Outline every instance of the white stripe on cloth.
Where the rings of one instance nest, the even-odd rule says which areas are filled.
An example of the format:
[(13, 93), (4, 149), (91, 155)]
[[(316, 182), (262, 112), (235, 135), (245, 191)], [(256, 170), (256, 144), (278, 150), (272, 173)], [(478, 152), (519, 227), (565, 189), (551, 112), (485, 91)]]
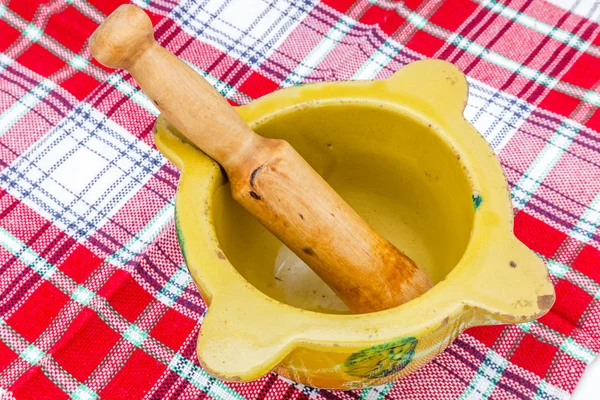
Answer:
[(81, 241), (92, 235), (134, 195), (156, 172), (167, 161), (163, 156), (88, 104), (82, 102), (56, 126), (0, 173), (0, 186), (76, 239)]

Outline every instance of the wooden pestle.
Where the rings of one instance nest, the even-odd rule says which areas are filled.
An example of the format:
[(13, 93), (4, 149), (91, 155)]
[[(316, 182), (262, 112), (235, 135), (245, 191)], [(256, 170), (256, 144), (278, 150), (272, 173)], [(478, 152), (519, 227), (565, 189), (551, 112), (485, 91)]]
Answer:
[(261, 137), (253, 132), (237, 113), (213, 87), (190, 67), (155, 41), (150, 19), (141, 8), (130, 5), (121, 5), (99, 26), (90, 39), (91, 50), (94, 57), (106, 67), (126, 69), (166, 118), (187, 138), (224, 168), (230, 181), (232, 196), (322, 278), (346, 304), (352, 312), (361, 313), (381, 310), (393, 307), (412, 299), (428, 290), (432, 285), (430, 278), (411, 260), (369, 226), (286, 141)]

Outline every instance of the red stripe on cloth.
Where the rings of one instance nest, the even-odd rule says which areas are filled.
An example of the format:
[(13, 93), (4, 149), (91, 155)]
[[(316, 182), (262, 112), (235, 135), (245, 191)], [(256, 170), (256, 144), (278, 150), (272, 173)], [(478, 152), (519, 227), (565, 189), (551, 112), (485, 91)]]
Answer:
[(126, 398), (137, 399), (142, 398), (151, 387), (166, 368), (141, 350), (137, 349), (122, 368), (119, 373), (100, 394), (103, 398)]
[(588, 245), (584, 247), (575, 260), (572, 265), (573, 268), (581, 272), (596, 282), (600, 282), (600, 270), (598, 262), (600, 259), (600, 250)]
[(580, 103), (580, 100), (573, 97), (560, 92), (551, 89), (548, 93), (539, 104), (540, 107), (550, 111), (552, 111), (561, 115), (570, 115)]
[(555, 286), (556, 296), (559, 298), (564, 299), (568, 299), (568, 301), (561, 301), (556, 303), (552, 310), (559, 315), (572, 324), (576, 325), (580, 317), (589, 304), (592, 300), (593, 296), (587, 293), (577, 286), (569, 281), (562, 280)]
[(550, 366), (550, 364), (558, 350), (554, 345), (542, 342), (530, 334), (526, 334), (519, 344), (512, 359), (515, 364), (532, 372), (538, 375), (543, 376)]
[(43, 282), (27, 299), (20, 299), (24, 302), (6, 321), (14, 330), (30, 342), (33, 342), (55, 318), (64, 305), (69, 301), (69, 297), (63, 293), (51, 283), (47, 282)]
[(91, 310), (84, 308), (73, 320), (66, 331), (61, 338), (51, 350), (55, 360), (68, 372), (81, 382), (85, 381), (119, 339), (120, 335), (112, 329)]
[(346, 13), (351, 7), (352, 5), (356, 3), (356, 0), (323, 0), (322, 3), (329, 6), (342, 13)]
[[(79, 283), (83, 283), (97, 267), (103, 261), (83, 246), (77, 245), (68, 257), (60, 264), (59, 269), (76, 282)], [(65, 252), (66, 250), (61, 251)]]
[(67, 399), (69, 398), (66, 393), (62, 390), (46, 376), (39, 366), (35, 366), (30, 369), (15, 382), (12, 392), (16, 399), (38, 399), (43, 398), (56, 400)]
[(66, 65), (66, 63), (39, 45), (35, 43), (20, 56), (16, 61), (35, 72), (45, 77), (48, 77), (57, 71), (62, 67)]
[(123, 4), (130, 3), (126, 0), (88, 0), (89, 3), (95, 7), (100, 11), (106, 15), (108, 15), (114, 11), (118, 7)]
[(2, 32), (2, 35), (0, 35), (0, 52), (3, 52), (8, 49), (11, 44), (21, 35), (21, 32), (14, 28), (4, 21), (0, 21), (0, 32)]
[[(586, 89), (590, 89), (600, 81), (600, 68), (597, 68), (597, 58), (594, 57), (588, 54), (582, 54), (568, 71), (562, 77), (563, 80)], [(596, 27), (591, 27), (587, 30), (591, 33)], [(589, 38), (590, 34), (582, 36), (585, 38)]]
[(45, 1), (39, 0), (30, 0), (26, 1), (12, 1), (9, 7), (27, 21), (31, 21), (33, 17), (38, 9)]
[(19, 355), (9, 347), (2, 342), (0, 340), (0, 370), (4, 370), (19, 357)]
[[(359, 20), (362, 23), (369, 25), (373, 25), (377, 24), (381, 26), (381, 24), (387, 20), (391, 14), (395, 14), (395, 11), (391, 10), (387, 10), (376, 5), (371, 5), (364, 14)], [(385, 32), (390, 35), (393, 31), (391, 32)]]
[(395, 12), (390, 12), (385, 20), (380, 23), (380, 26), (383, 32), (388, 35), (388, 36), (397, 31), (400, 26), (407, 21)]
[(407, 44), (409, 48), (420, 53), (424, 54), (425, 56), (432, 57), (446, 44), (446, 42), (427, 33), (423, 31), (417, 31), (411, 40)]
[[(74, 8), (73, 6), (68, 6), (61, 12), (53, 14), (48, 21), (45, 29), (45, 33), (57, 40), (63, 45), (74, 52), (78, 53), (96, 28), (97, 24)], [(65, 30), (65, 25), (71, 28)]]
[(596, 110), (587, 122), (586, 125), (593, 129), (597, 132), (600, 131), (600, 109), (596, 109)]
[(77, 72), (71, 77), (62, 83), (62, 87), (68, 91), (79, 100), (83, 100), (101, 84), (98, 81), (91, 77), (87, 74), (82, 72)]
[(566, 235), (524, 212), (520, 212), (515, 216), (514, 227), (515, 233), (519, 239), (529, 247), (534, 249), (541, 254), (547, 257), (552, 257), (566, 237)]
[[(179, 351), (183, 343), (191, 334), (196, 332), (196, 321), (172, 309), (168, 309), (155, 326), (150, 332), (150, 335), (166, 345), (174, 351)], [(195, 342), (195, 337), (193, 337), (191, 342)]]
[(99, 291), (98, 294), (106, 298), (111, 306), (131, 323), (135, 322), (143, 310), (149, 305), (153, 298), (150, 294), (139, 285), (131, 276), (128, 272), (117, 270)]
[[(478, 7), (477, 3), (467, 0), (446, 0), (436, 12), (429, 19), (430, 23), (440, 26), (445, 29), (452, 31), (456, 31), (464, 22)], [(468, 32), (472, 29), (472, 25), (480, 20), (484, 16), (481, 14), (475, 15), (470, 24), (466, 26), (464, 31)]]
[(490, 347), (494, 344), (500, 334), (505, 328), (505, 327), (501, 325), (496, 325), (498, 326), (480, 327), (472, 328), (466, 331), (466, 332), (474, 337), (481, 342)]
[(239, 90), (246, 94), (255, 99), (260, 97), (266, 92), (271, 92), (277, 89), (279, 86), (278, 84), (258, 73), (252, 71), (249, 75), (240, 86)]
[(575, 326), (565, 319), (560, 315), (552, 311), (551, 311), (539, 319), (542, 324), (557, 332), (566, 336), (570, 336), (575, 328)]

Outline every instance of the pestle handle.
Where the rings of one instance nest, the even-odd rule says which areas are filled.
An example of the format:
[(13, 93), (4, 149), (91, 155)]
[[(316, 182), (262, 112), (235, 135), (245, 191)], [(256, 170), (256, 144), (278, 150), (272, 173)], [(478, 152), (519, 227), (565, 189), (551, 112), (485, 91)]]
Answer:
[(119, 7), (99, 26), (90, 39), (90, 45), (93, 56), (105, 66), (129, 71), (141, 88), (166, 118), (184, 134), (188, 139), (225, 168), (232, 167), (241, 159), (244, 152), (250, 149), (255, 141), (260, 141), (260, 137), (253, 132), (219, 92), (194, 70), (180, 59), (159, 45), (154, 39), (151, 20), (138, 6), (124, 5)]
[(222, 165), (229, 178), (233, 198), (237, 201), (298, 256), (328, 284), (353, 312), (361, 313), (381, 310), (397, 306), (427, 291), (432, 285), (430, 278), (407, 257), (368, 225), (287, 142), (262, 137), (254, 133), (237, 113), (213, 87), (184, 62), (160, 46), (154, 39), (150, 19), (139, 7), (123, 4), (103, 22), (90, 39), (91, 51), (95, 58), (104, 65), (129, 71), (141, 88), (173, 125), (194, 144)]

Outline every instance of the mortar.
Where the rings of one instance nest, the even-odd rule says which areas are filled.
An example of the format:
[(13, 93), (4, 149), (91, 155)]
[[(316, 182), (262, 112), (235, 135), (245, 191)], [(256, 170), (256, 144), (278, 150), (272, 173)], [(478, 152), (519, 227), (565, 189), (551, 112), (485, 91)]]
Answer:
[(332, 291), (259, 223), (231, 199), (226, 179), (218, 164), (188, 142), (162, 116), (157, 120), (155, 138), (158, 148), (182, 171), (176, 201), (175, 217), (180, 245), (193, 279), (209, 307), (198, 340), (198, 356), (203, 367), (212, 375), (228, 381), (250, 381), (273, 371), (301, 384), (330, 389), (354, 389), (383, 384), (412, 372), (439, 354), (465, 329), (480, 325), (527, 322), (548, 312), (556, 297), (544, 263), (512, 234), (513, 215), (508, 186), (498, 160), (482, 136), (462, 116), (469, 88), (463, 74), (451, 64), (434, 59), (411, 63), (384, 81), (321, 83), (283, 89), (236, 109), (257, 134), (287, 140), (364, 219), (427, 272), (436, 285), (423, 295), (398, 307), (374, 313), (351, 315)]

